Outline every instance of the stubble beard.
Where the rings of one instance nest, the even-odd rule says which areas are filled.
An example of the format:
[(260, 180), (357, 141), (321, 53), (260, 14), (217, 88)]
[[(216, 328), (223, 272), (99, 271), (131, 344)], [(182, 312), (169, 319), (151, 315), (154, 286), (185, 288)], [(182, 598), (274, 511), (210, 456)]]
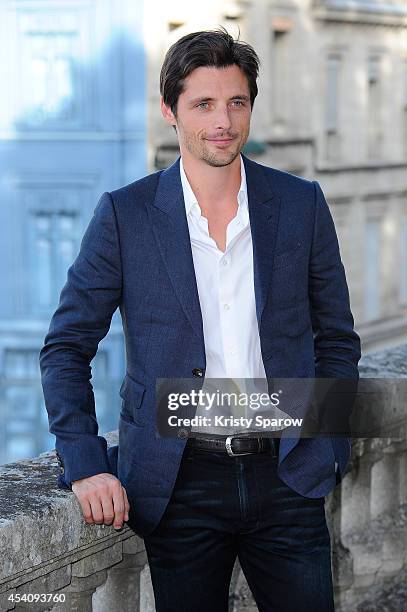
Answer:
[(237, 146), (230, 151), (223, 150), (218, 153), (209, 151), (205, 140), (198, 140), (189, 134), (185, 134), (183, 139), (185, 147), (194, 157), (197, 157), (212, 167), (221, 167), (229, 165), (233, 162), (240, 153), (247, 139), (247, 137), (240, 141)]

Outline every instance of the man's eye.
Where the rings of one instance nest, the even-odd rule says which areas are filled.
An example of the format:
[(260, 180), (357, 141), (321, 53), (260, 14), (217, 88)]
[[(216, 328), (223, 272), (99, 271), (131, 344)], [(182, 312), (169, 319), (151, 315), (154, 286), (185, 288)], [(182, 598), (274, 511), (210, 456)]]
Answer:
[(242, 100), (236, 100), (232, 102), (235, 103), (233, 104), (240, 106), (244, 106), (244, 104)]
[(205, 106), (205, 109), (208, 105), (208, 102), (202, 102), (198, 104), (197, 107), (200, 108), (204, 108)]

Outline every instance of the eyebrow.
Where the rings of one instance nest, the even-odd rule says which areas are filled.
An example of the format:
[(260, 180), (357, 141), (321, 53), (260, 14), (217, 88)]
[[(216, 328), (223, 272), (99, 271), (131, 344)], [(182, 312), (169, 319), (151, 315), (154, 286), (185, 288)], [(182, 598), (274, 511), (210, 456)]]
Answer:
[[(196, 103), (206, 102), (210, 102), (215, 100), (215, 98), (209, 97), (199, 97), (189, 100), (189, 104), (193, 105)], [(240, 100), (249, 102), (250, 98), (247, 96), (242, 94), (238, 94), (228, 99), (233, 100)]]

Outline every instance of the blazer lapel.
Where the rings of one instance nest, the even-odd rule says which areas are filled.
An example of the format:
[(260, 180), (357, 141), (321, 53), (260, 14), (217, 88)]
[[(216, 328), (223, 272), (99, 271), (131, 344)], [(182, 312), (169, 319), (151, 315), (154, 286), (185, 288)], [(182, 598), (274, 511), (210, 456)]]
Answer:
[(252, 236), (254, 272), (254, 282), (257, 318), (259, 327), (263, 311), (266, 303), (272, 272), (272, 268), (278, 225), (281, 198), (267, 181), (264, 169), (258, 164), (243, 156), (243, 160), (245, 165), (248, 194), (248, 202), (250, 223)]
[(153, 205), (147, 207), (152, 222), (152, 226), (163, 261), (175, 292), (186, 315), (198, 337), (204, 342), (202, 317), (194, 267), (190, 239), (180, 176), (179, 157), (176, 162), (161, 173)]
[[(162, 172), (153, 205), (148, 207), (153, 229), (162, 258), (175, 292), (188, 319), (199, 338), (203, 341), (203, 324), (192, 254), (181, 181), (178, 157), (176, 162)], [(267, 181), (264, 171), (260, 165), (243, 156), (247, 180), (249, 214), (253, 246), (254, 282), (256, 305), (256, 312), (259, 328), (262, 315), (266, 302), (271, 275), (274, 251), (277, 233), (280, 204), (280, 197)]]

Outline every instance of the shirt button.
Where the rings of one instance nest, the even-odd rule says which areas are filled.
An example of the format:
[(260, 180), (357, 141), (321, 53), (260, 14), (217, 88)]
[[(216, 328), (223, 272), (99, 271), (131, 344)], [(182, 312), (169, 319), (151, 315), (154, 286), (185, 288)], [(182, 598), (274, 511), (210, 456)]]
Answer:
[(230, 308), (229, 304), (224, 304), (224, 310), (229, 310)]
[(223, 265), (226, 266), (228, 264), (228, 260), (226, 259), (223, 260)]

